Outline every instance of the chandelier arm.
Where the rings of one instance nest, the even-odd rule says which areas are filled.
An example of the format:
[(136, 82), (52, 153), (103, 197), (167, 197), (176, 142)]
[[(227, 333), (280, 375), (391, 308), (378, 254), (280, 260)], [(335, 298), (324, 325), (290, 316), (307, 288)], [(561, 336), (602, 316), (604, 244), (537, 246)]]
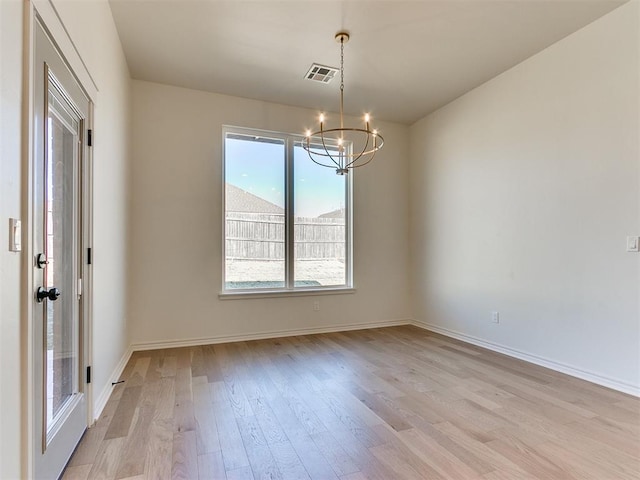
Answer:
[(361, 152), (344, 167), (348, 168), (356, 162), (364, 155), (367, 150), (368, 144), (369, 144), (370, 136), (371, 135), (367, 134), (367, 139), (363, 148)]
[[(317, 161), (313, 156), (313, 155), (325, 157), (329, 157), (336, 167), (340, 168), (340, 166), (335, 160), (331, 154), (329, 154), (328, 150), (324, 146), (326, 154), (318, 153), (311, 151), (310, 140), (311, 139), (307, 138), (307, 146), (306, 150), (310, 159), (315, 163), (321, 166), (324, 166), (332, 169), (332, 165), (326, 165)], [(324, 145), (324, 139), (322, 136), (323, 142), (323, 147)]]
[[(372, 133), (360, 128), (335, 128), (333, 129), (328, 129), (312, 133), (310, 136), (317, 138), (326, 133), (337, 132), (357, 132), (367, 134), (370, 136), (374, 136)], [(372, 153), (381, 149), (384, 143), (383, 137), (378, 133), (374, 135), (381, 142), (375, 147), (367, 151), (362, 152), (362, 155), (367, 155)], [(353, 158), (361, 154), (359, 153), (357, 154), (345, 154), (345, 158)], [(330, 156), (330, 154), (325, 154), (318, 152), (314, 152), (314, 155), (326, 156)], [(303, 144), (303, 148), (308, 149)]]
[(338, 168), (343, 168), (342, 166), (342, 162), (340, 163), (336, 162), (336, 161), (333, 156), (329, 153), (329, 151), (326, 146), (325, 141), (324, 134), (323, 136), (322, 131), (321, 129), (321, 134), (320, 136), (324, 150), (325, 150), (327, 156), (335, 163)]
[[(312, 157), (310, 153), (309, 156), (309, 158), (315, 163), (320, 166), (327, 168), (334, 168), (334, 166), (333, 165), (329, 165), (322, 163), (321, 163)], [(335, 160), (332, 159), (334, 163), (335, 165)], [(337, 164), (336, 165), (337, 167)]]
[(320, 137), (322, 141), (323, 147), (328, 156), (338, 168), (341, 168), (341, 161), (339, 164), (334, 158), (329, 152), (325, 144), (324, 131), (324, 129), (323, 122), (320, 122)]
[(371, 162), (374, 158), (377, 152), (377, 150), (374, 150), (370, 157), (364, 162), (360, 164), (356, 165), (350, 164), (351, 165), (347, 168), (353, 169), (354, 168), (358, 168), (366, 165)]

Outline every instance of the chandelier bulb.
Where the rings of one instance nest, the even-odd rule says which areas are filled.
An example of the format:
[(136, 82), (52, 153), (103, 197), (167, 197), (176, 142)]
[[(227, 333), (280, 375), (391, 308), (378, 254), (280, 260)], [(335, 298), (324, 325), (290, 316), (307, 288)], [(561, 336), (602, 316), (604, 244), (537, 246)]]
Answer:
[(321, 113), (319, 117), (320, 124), (321, 123), (323, 123), (325, 119), (324, 114)]
[(369, 113), (366, 113), (364, 117), (365, 122), (368, 123), (369, 123), (370, 119), (370, 117)]

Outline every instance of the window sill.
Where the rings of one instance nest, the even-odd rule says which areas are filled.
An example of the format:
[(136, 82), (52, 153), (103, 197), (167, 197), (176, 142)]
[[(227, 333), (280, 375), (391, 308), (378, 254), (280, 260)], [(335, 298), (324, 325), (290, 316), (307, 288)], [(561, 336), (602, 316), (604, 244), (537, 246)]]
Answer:
[(356, 293), (356, 289), (352, 287), (338, 287), (334, 288), (312, 289), (283, 290), (239, 291), (225, 291), (218, 294), (219, 299), (224, 300), (254, 299), (259, 298), (295, 297), (302, 296), (315, 296), (330, 295), (351, 294)]

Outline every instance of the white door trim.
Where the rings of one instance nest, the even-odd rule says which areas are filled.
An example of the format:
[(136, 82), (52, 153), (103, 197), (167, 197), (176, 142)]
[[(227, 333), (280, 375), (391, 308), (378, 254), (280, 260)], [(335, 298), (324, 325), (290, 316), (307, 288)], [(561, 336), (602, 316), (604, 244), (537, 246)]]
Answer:
[(77, 78), (80, 84), (91, 101), (95, 103), (98, 90), (98, 88), (91, 75), (61, 19), (55, 6), (51, 0), (29, 0), (33, 6), (32, 10), (36, 12), (54, 40), (59, 50), (63, 55), (71, 70)]
[[(87, 120), (88, 128), (93, 130), (93, 108), (98, 98), (98, 88), (86, 66), (51, 0), (26, 0), (24, 4), (23, 21), (23, 53), (22, 166), (21, 178), (22, 202), (21, 206), (23, 255), (21, 261), (21, 342), (22, 346), (21, 365), (22, 378), (21, 395), (24, 408), (21, 412), (21, 469), (23, 478), (32, 478), (35, 470), (35, 409), (41, 407), (34, 402), (36, 385), (34, 358), (34, 331), (32, 323), (33, 315), (33, 260), (34, 216), (33, 212), (34, 152), (34, 136), (33, 127), (35, 103), (34, 81), (35, 69), (35, 37), (37, 16), (45, 27), (87, 96), (92, 103)], [(84, 353), (86, 365), (93, 365), (92, 325), (93, 319), (93, 288), (92, 267), (87, 268), (83, 261), (83, 307), (84, 323), (87, 330)], [(83, 203), (88, 207), (83, 219), (83, 228), (87, 246), (93, 246), (93, 223), (92, 219), (93, 205), (93, 149), (88, 149), (87, 167), (83, 177)], [(89, 383), (86, 387), (87, 407), (87, 425), (93, 425), (93, 385)]]

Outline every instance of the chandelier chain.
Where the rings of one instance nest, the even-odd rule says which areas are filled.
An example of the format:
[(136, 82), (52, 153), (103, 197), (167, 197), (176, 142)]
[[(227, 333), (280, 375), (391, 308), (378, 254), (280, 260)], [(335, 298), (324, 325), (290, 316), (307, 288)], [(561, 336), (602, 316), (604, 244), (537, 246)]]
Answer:
[(344, 66), (343, 68), (344, 62), (344, 40), (345, 39), (341, 38), (341, 66), (340, 70), (341, 74), (341, 80), (340, 89), (344, 91)]
[(343, 121), (344, 108), (343, 103), (344, 105), (344, 37), (340, 37), (341, 53), (341, 65), (340, 72), (341, 76), (340, 93), (340, 128), (344, 128), (344, 119)]

